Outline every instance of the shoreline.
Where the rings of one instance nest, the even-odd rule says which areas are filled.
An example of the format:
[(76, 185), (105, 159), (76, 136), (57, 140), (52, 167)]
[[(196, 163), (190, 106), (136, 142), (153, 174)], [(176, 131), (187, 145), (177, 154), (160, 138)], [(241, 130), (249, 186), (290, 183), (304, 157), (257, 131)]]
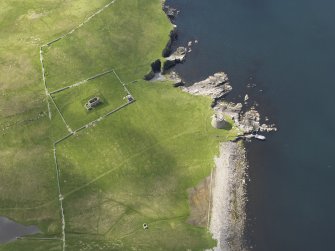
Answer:
[(252, 135), (256, 128), (259, 128), (259, 114), (253, 110), (242, 113), (242, 104), (226, 103), (225, 97), (232, 89), (228, 77), (224, 72), (220, 72), (213, 75), (204, 80), (187, 87), (184, 86), (178, 87), (183, 91), (192, 95), (209, 96), (213, 100), (212, 107), (213, 114), (212, 126), (220, 130), (228, 128), (217, 126), (213, 121), (218, 122), (217, 115), (223, 117), (230, 117), (240, 132), (233, 141), (221, 141), (219, 144), (219, 154), (213, 158), (215, 166), (210, 174), (209, 195), (208, 220), (207, 227), (213, 239), (217, 241), (217, 246), (206, 251), (234, 251), (238, 250), (242, 251), (246, 250), (244, 238), (246, 217), (246, 182), (248, 165), (246, 157), (246, 150), (244, 146), (244, 141), (238, 139), (243, 139), (244, 135)]
[(211, 188), (211, 205), (209, 230), (215, 240), (217, 240), (217, 246), (208, 250), (219, 251), (226, 251), (245, 250), (243, 243), (243, 237), (245, 226), (246, 214), (245, 210), (246, 194), (246, 182), (245, 182), (247, 167), (246, 156), (246, 152), (242, 142), (220, 142), (220, 154), (214, 158), (215, 166), (213, 173)]
[[(218, 117), (224, 118), (229, 117), (233, 122), (240, 132), (234, 141), (219, 142), (219, 155), (214, 157), (214, 162), (215, 166), (210, 174), (205, 180), (209, 181), (208, 205), (207, 214), (207, 229), (211, 234), (213, 239), (217, 241), (217, 246), (206, 250), (207, 251), (244, 251), (248, 250), (245, 242), (246, 216), (247, 187), (246, 180), (248, 177), (248, 166), (244, 141), (254, 138), (261, 140), (265, 140), (265, 136), (257, 134), (260, 132), (269, 132), (278, 130), (274, 124), (269, 125), (261, 122), (259, 112), (253, 106), (246, 110), (242, 110), (248, 99), (248, 95), (245, 96), (244, 104), (228, 102), (225, 99), (226, 95), (232, 90), (227, 74), (223, 72), (218, 72), (204, 80), (186, 86), (183, 80), (172, 68), (179, 63), (183, 63), (187, 54), (192, 50), (187, 47), (178, 47), (176, 51), (171, 53), (173, 58), (172, 62), (170, 71), (166, 72), (164, 66), (162, 73), (169, 80), (173, 82), (174, 87), (178, 88), (185, 92), (195, 96), (209, 96), (212, 100), (212, 105), (213, 115), (212, 126), (218, 129), (222, 129), (226, 127), (216, 126), (221, 123)], [(175, 37), (177, 36), (177, 27), (172, 21), (175, 16), (172, 17), (165, 13), (174, 27), (170, 34), (170, 39), (166, 47), (170, 50)], [(176, 9), (165, 5), (165, 0), (162, 7), (173, 13), (179, 13)], [(165, 58), (170, 61), (171, 56)]]

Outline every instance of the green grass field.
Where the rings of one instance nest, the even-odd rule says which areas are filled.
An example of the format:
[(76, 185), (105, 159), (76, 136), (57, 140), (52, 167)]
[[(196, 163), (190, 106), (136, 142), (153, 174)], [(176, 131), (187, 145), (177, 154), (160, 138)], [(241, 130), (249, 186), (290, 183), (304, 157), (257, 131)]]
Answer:
[[(66, 250), (202, 250), (216, 245), (206, 228), (188, 224), (187, 219), (190, 213), (187, 189), (193, 187), (210, 174), (214, 164), (213, 158), (218, 152), (218, 143), (234, 138), (238, 132), (234, 126), (229, 130), (216, 130), (210, 126), (210, 98), (192, 96), (172, 87), (168, 82), (154, 83), (141, 80), (148, 71), (151, 62), (160, 57), (167, 40), (171, 25), (162, 10), (160, 0), (118, 0), (86, 23), (79, 29), (48, 47), (43, 48), (47, 88), (51, 91), (73, 84), (110, 69), (114, 69), (135, 98), (135, 102), (114, 113), (93, 126), (79, 132), (56, 145), (65, 218)], [(53, 142), (69, 134), (60, 115), (49, 98), (45, 96), (39, 57), (39, 47), (68, 32), (109, 2), (102, 0), (93, 1), (83, 0), (69, 1), (47, 0), (11, 0), (0, 3), (0, 131), (0, 214), (21, 223), (38, 225), (42, 233), (33, 237), (62, 237), (61, 218), (58, 196), (57, 181), (53, 153)], [(77, 86), (52, 95), (60, 111), (71, 128), (75, 129), (126, 103), (123, 98), (127, 93), (115, 75), (111, 73)], [(20, 240), (0, 246), (0, 250), (62, 251), (62, 240)], [(83, 105), (91, 96), (100, 96), (105, 103), (88, 113)], [(47, 100), (51, 105), (52, 120), (48, 118)], [(150, 225), (148, 230), (143, 230), (142, 223)]]
[[(92, 121), (97, 119), (101, 116), (127, 103), (126, 97), (127, 93), (123, 86), (112, 72), (111, 73), (93, 80), (79, 86), (68, 89), (52, 95), (61, 112), (71, 128), (76, 129)], [(89, 111), (86, 110), (85, 105), (90, 98), (97, 97), (101, 98), (102, 103), (93, 109)]]

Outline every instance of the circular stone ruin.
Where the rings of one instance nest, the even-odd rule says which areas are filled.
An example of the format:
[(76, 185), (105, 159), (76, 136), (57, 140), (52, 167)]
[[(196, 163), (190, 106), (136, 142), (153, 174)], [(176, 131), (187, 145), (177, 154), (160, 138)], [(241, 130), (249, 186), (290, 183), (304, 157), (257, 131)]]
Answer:
[(213, 127), (219, 129), (223, 129), (229, 127), (229, 123), (225, 120), (223, 114), (215, 114), (212, 116), (212, 120), (211, 123)]

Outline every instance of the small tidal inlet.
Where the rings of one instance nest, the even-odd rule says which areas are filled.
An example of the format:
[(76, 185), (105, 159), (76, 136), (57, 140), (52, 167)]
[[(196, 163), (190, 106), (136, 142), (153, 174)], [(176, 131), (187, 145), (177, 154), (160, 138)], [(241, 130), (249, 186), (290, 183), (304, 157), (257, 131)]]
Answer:
[(295, 251), (334, 250), (335, 208), (334, 192), (335, 162), (334, 156), (335, 122), (334, 110), (335, 76), (334, 72), (335, 62), (335, 1), (321, 0), (213, 0), (209, 1), (197, 0), (169, 0), (165, 3), (180, 11), (174, 20), (178, 28), (178, 40), (175, 46), (185, 46), (190, 41), (198, 41), (187, 56), (184, 64), (177, 65), (176, 69), (183, 79), (190, 83), (198, 81), (215, 72), (223, 71), (228, 74), (233, 90), (227, 98), (237, 102), (244, 102), (243, 98), (248, 94), (248, 104), (256, 107), (264, 119), (275, 123), (280, 130), (275, 133), (266, 135), (268, 141), (262, 142), (254, 141), (246, 145), (249, 165), (248, 199), (247, 212), (248, 224), (246, 233), (248, 249), (260, 251)]
[(21, 224), (15, 222), (5, 217), (0, 216), (0, 244), (3, 244), (12, 241), (16, 240), (19, 237), (35, 234), (39, 233), (41, 231), (35, 226), (25, 226)]

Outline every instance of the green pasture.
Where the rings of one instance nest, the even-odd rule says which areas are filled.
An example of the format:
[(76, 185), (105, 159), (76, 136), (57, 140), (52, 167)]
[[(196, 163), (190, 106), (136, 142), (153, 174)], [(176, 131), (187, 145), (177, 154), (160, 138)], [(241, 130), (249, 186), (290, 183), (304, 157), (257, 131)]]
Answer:
[[(94, 120), (95, 120), (109, 112), (114, 110), (127, 103), (127, 99), (125, 99), (127, 93), (123, 86), (116, 77), (112, 71), (111, 73), (85, 83), (76, 87), (70, 88), (58, 93), (52, 95), (64, 118), (72, 129), (76, 129)], [(99, 97), (102, 103), (93, 109), (88, 111), (85, 106), (89, 99), (95, 97)]]
[[(192, 250), (201, 250), (214, 244), (205, 228), (190, 225), (186, 223), (189, 213), (187, 188), (195, 186), (205, 177), (209, 175), (213, 165), (213, 156), (217, 154), (219, 141), (235, 137), (235, 132), (213, 130), (210, 124), (210, 99), (201, 97), (194, 97), (173, 88), (167, 83), (149, 83), (142, 81), (128, 85), (131, 92), (138, 98), (136, 102), (114, 114), (94, 127), (80, 132), (59, 145), (58, 152), (66, 215), (67, 231), (74, 238), (72, 246), (76, 246), (82, 240), (79, 236), (94, 236), (101, 241), (101, 248), (104, 244), (103, 240), (108, 240), (111, 245), (120, 245), (126, 250), (184, 250), (188, 248)], [(149, 223), (149, 230), (142, 229), (143, 223)]]
[[(115, 69), (134, 97), (136, 101), (89, 128), (79, 132), (57, 145), (57, 155), (60, 171), (60, 183), (64, 201), (66, 245), (68, 251), (91, 250), (201, 250), (215, 246), (207, 228), (186, 224), (190, 212), (187, 189), (196, 185), (210, 174), (214, 164), (213, 158), (218, 152), (219, 142), (233, 139), (239, 132), (233, 124), (231, 130), (216, 130), (210, 126), (211, 107), (209, 98), (192, 96), (175, 88), (168, 82), (146, 82), (141, 80), (150, 68), (150, 63), (160, 57), (172, 26), (163, 12), (160, 0), (117, 0), (111, 6), (70, 35), (43, 49), (47, 86), (50, 92), (78, 82), (110, 69)], [(39, 55), (40, 46), (68, 32), (110, 1), (103, 0), (92, 1), (88, 0), (59, 1), (52, 0), (0, 1), (0, 214), (21, 223), (38, 225), (42, 233), (32, 237), (61, 237), (61, 224), (56, 175), (53, 154), (53, 143), (68, 133), (59, 113), (44, 92)], [(118, 107), (127, 101), (122, 99), (126, 94), (120, 81), (111, 73), (77, 86), (52, 95), (63, 116), (73, 130)], [(61, 240), (19, 240), (0, 246), (0, 251), (47, 251), (62, 251)], [(87, 112), (83, 104), (92, 96), (101, 96), (104, 102), (99, 108)], [(51, 106), (52, 120), (48, 118), (47, 99)], [(150, 225), (148, 230), (143, 230), (142, 223)]]
[(162, 11), (161, 5), (158, 0), (152, 1), (137, 0), (139, 1), (122, 0), (115, 2), (112, 6), (101, 13), (84, 26), (67, 37), (44, 49), (45, 64), (48, 89), (53, 90), (66, 86), (104, 71), (113, 68), (117, 70), (125, 69), (129, 69), (133, 79), (143, 78), (143, 72), (130, 71), (141, 66), (146, 68), (146, 73), (150, 68), (150, 63), (161, 57), (161, 52), (166, 43), (171, 25)]

